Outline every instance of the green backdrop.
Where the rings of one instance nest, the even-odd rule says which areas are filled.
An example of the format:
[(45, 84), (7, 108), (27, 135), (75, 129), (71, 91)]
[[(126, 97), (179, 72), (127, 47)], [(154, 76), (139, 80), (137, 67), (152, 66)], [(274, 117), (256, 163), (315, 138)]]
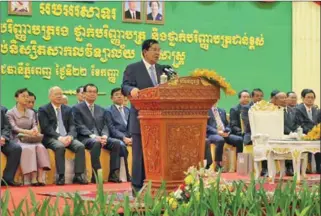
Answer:
[[(166, 41), (160, 40), (165, 60), (160, 61), (161, 64), (173, 64), (174, 54), (185, 52), (184, 64), (176, 68), (181, 76), (187, 75), (196, 68), (203, 68), (214, 69), (231, 83), (235, 90), (261, 88), (265, 91), (267, 100), (270, 91), (275, 88), (286, 91), (291, 90), (292, 43), (291, 31), (292, 9), (291, 2), (273, 3), (247, 2), (165, 2), (164, 25), (140, 23), (122, 23), (122, 2), (96, 2), (92, 3), (68, 2), (57, 2), (63, 9), (63, 5), (84, 6), (88, 9), (93, 6), (94, 11), (108, 7), (112, 15), (113, 8), (116, 17), (108, 19), (101, 13), (99, 18), (88, 13), (89, 18), (75, 17), (61, 15), (61, 16), (50, 15), (43, 11), (44, 3), (32, 2), (32, 16), (22, 16), (8, 15), (8, 3), (2, 1), (1, 6), (1, 88), (2, 104), (10, 109), (14, 104), (13, 94), (17, 88), (26, 87), (37, 94), (37, 107), (48, 102), (47, 93), (49, 87), (56, 85), (60, 86), (65, 90), (74, 90), (79, 86), (90, 82), (98, 85), (100, 93), (105, 91), (106, 95), (99, 96), (97, 103), (106, 106), (110, 104), (109, 94), (112, 88), (120, 86), (124, 69), (130, 63), (140, 60), (141, 58), (139, 41), (120, 39), (121, 46), (117, 46), (118, 40), (85, 38), (82, 42), (77, 42), (74, 33), (74, 27), (81, 25), (85, 27), (102, 28), (106, 24), (111, 29), (130, 31), (146, 32), (146, 38), (151, 38), (153, 28), (157, 28), (159, 33), (164, 32), (161, 38), (165, 35), (170, 36)], [(10, 41), (15, 38), (14, 33), (8, 33), (8, 19), (12, 19), (13, 24), (24, 24), (48, 26), (65, 26), (69, 28), (69, 36), (52, 36), (51, 40), (47, 41), (42, 38), (42, 34), (37, 36), (28, 34), (25, 42), (17, 40), (17, 45), (30, 45), (30, 40), (35, 40), (38, 45), (53, 46), (86, 47), (86, 43), (90, 43), (96, 48), (121, 49), (129, 59), (122, 57), (117, 60), (117, 52), (112, 54), (107, 62), (103, 62), (93, 57), (68, 57), (68, 51), (65, 50), (67, 56), (40, 56), (35, 60), (31, 60), (29, 56), (19, 54), (15, 55), (10, 53)], [(50, 79), (35, 75), (27, 79), (22, 75), (8, 75), (8, 65), (17, 65), (21, 63), (28, 63), (32, 66), (52, 68), (52, 73)], [(61, 67), (70, 64), (78, 68), (80, 67), (87, 68), (87, 76), (59, 78), (56, 72), (57, 63)], [(107, 76), (91, 76), (91, 65), (101, 69), (109, 69), (109, 75), (117, 75), (117, 70), (120, 71), (113, 84), (113, 79), (108, 80)], [(176, 31), (178, 35), (183, 32), (194, 42), (186, 43), (177, 41), (175, 46), (170, 46), (168, 39), (173, 39)], [(220, 106), (228, 109), (237, 103), (237, 96), (227, 97), (222, 92)], [(208, 50), (202, 49), (200, 43), (195, 41), (204, 37), (209, 37), (200, 34), (208, 34), (213, 36), (213, 43), (209, 44)], [(248, 36), (249, 41), (256, 40), (256, 45), (254, 50), (249, 49), (245, 38), (239, 45), (235, 35)], [(227, 48), (223, 48), (221, 42), (225, 40), (230, 40), (231, 44)], [(69, 98), (70, 104), (74, 104), (77, 98), (72, 94)], [(259, 46), (262, 34), (265, 42), (263, 46)], [(50, 2), (48, 7), (52, 9), (54, 2)], [(131, 56), (130, 50), (135, 50), (135, 55)], [(130, 36), (128, 31), (125, 37)], [(176, 40), (182, 40), (182, 36)], [(197, 30), (199, 34), (193, 31)]]

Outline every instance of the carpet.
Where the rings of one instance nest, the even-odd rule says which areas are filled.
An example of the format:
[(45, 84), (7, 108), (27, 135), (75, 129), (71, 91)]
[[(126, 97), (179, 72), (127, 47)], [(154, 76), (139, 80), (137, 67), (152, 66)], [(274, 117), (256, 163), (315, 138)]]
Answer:
[[(95, 201), (97, 194), (96, 190), (86, 190), (82, 191), (78, 190), (77, 191), (63, 192), (45, 192), (37, 193), (38, 195), (58, 197), (57, 196), (68, 198), (73, 198), (77, 192), (83, 201)], [(128, 196), (131, 203), (134, 202), (135, 198), (134, 199), (130, 186), (125, 189), (106, 189), (109, 187), (104, 186), (104, 193), (108, 194), (107, 200), (107, 204), (112, 200), (113, 204), (117, 205), (119, 203), (123, 202), (125, 197)], [(285, 176), (281, 181), (277, 176), (274, 184), (269, 183), (267, 178), (261, 178), (263, 183), (262, 185), (266, 191), (273, 192), (277, 187), (280, 182), (284, 182), (283, 186), (285, 186), (287, 182), (292, 182), (294, 178)], [(297, 185), (297, 190), (299, 190), (303, 184), (307, 184), (310, 187), (320, 184), (320, 175), (308, 175), (306, 179), (302, 180), (301, 183)], [(222, 174), (222, 177), (226, 183), (236, 182), (242, 180), (247, 186), (251, 181), (248, 176), (240, 178), (239, 176), (226, 174)], [(260, 184), (256, 184), (256, 189), (260, 188)], [(113, 195), (113, 199), (111, 199), (112, 197)]]
[[(75, 191), (73, 192), (48, 192), (36, 193), (39, 195), (57, 197), (62, 197), (72, 199), (76, 194), (77, 193), (83, 201), (96, 201), (97, 191)], [(115, 205), (124, 201), (125, 197), (128, 196), (130, 202), (134, 202), (134, 197), (131, 190), (125, 189), (127, 190), (104, 190), (104, 194), (108, 194), (107, 195), (106, 205), (110, 203), (110, 201)]]

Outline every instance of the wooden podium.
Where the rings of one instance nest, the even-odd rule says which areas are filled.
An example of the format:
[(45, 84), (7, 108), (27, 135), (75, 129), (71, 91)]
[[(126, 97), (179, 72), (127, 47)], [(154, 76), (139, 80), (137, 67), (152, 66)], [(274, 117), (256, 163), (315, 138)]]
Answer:
[(208, 116), (208, 111), (220, 96), (220, 88), (212, 85), (203, 79), (196, 77), (181, 77), (155, 87), (141, 90), (138, 97), (130, 99), (131, 103), (139, 110), (139, 117), (141, 130), (145, 171), (146, 175), (145, 184), (152, 181), (152, 189), (157, 189), (161, 186), (162, 180), (166, 180), (166, 189), (169, 191), (177, 188), (184, 180), (184, 173), (191, 166), (197, 166), (204, 161), (206, 129)]

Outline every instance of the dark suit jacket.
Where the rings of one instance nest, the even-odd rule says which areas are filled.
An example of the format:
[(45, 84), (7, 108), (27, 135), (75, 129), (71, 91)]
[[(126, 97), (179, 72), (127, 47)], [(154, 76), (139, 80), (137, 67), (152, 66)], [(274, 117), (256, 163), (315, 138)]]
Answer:
[(230, 119), (231, 133), (237, 135), (242, 136), (241, 123), (240, 121), (241, 105), (239, 104), (230, 109)]
[(11, 126), (9, 122), (8, 118), (5, 114), (5, 110), (1, 107), (1, 136), (7, 140), (5, 141), (9, 141), (11, 137)]
[[(115, 105), (112, 105), (106, 109), (107, 113), (107, 119), (108, 127), (111, 133), (111, 137), (123, 140), (124, 137), (131, 137), (127, 126), (123, 120), (123, 119), (119, 111)], [(123, 108), (125, 113), (125, 117), (128, 124), (129, 110), (130, 112), (129, 108), (128, 108), (124, 106)]]
[[(159, 13), (158, 13), (155, 20), (157, 21), (161, 21), (162, 19), (162, 15)], [(149, 13), (147, 16), (147, 20), (153, 20), (152, 13)]]
[(105, 135), (109, 138), (109, 132), (107, 124), (106, 113), (105, 109), (98, 105), (94, 104), (94, 118), (92, 115), (85, 101), (80, 103), (72, 107), (74, 118), (75, 124), (77, 131), (79, 140), (82, 140), (90, 137), (91, 134), (94, 134), (94, 128), (96, 127), (98, 134), (95, 134), (101, 136)]
[[(218, 134), (217, 130), (217, 126), (213, 111), (211, 108), (208, 112), (209, 118), (207, 124), (207, 137), (211, 135), (216, 135)], [(219, 111), (220, 116), (225, 128), (225, 130), (229, 132), (230, 130), (227, 119), (225, 110), (224, 109), (218, 108), (218, 113)]]
[(252, 144), (251, 135), (251, 130), (250, 126), (249, 117), (248, 113), (250, 108), (253, 104), (253, 103), (248, 105), (242, 106), (241, 107), (241, 118), (243, 122), (244, 127), (244, 131), (243, 144), (248, 145), (248, 144)]
[[(125, 96), (129, 96), (131, 91), (133, 88), (137, 88), (141, 90), (146, 88), (153, 87), (154, 87), (153, 83), (147, 70), (143, 61), (140, 61), (135, 63), (128, 65), (125, 71), (123, 76), (122, 91)], [(129, 119), (129, 124), (128, 128), (130, 133), (140, 134), (140, 126), (138, 118), (137, 120), (138, 115), (138, 111), (136, 109), (133, 105), (131, 105)], [(160, 77), (162, 73), (162, 67), (158, 64), (155, 65), (158, 81), (159, 82), (160, 81)]]
[(321, 123), (321, 111), (319, 108), (317, 116), (317, 124)]
[(2, 106), (0, 106), (0, 108), (4, 110), (4, 113), (7, 113), (8, 109), (6, 107)]
[(287, 107), (287, 112), (284, 113), (284, 134), (288, 135), (291, 132), (295, 132), (297, 130), (298, 126), (297, 120), (296, 118), (295, 109), (288, 106)]
[[(39, 108), (38, 113), (38, 117), (41, 129), (41, 132), (44, 136), (43, 143), (46, 145), (49, 139), (52, 138), (57, 139), (61, 135), (60, 134), (56, 132), (57, 126), (58, 126), (57, 117), (56, 113), (51, 103), (49, 103)], [(73, 137), (76, 138), (77, 136), (76, 130), (72, 113), (72, 109), (68, 106), (62, 104), (61, 107), (61, 112), (65, 129), (68, 135)]]
[[(132, 19), (132, 18), (131, 14), (129, 10), (125, 11), (125, 18), (128, 19)], [(136, 18), (137, 19), (141, 19), (140, 16), (140, 12), (138, 11), (135, 12)]]
[(309, 132), (317, 123), (317, 118), (318, 112), (317, 108), (313, 107), (312, 108), (312, 120), (313, 118), (312, 122), (309, 118), (304, 104), (303, 103), (298, 105), (297, 104), (296, 111), (296, 116), (298, 124), (299, 125), (302, 127), (303, 131), (305, 134)]

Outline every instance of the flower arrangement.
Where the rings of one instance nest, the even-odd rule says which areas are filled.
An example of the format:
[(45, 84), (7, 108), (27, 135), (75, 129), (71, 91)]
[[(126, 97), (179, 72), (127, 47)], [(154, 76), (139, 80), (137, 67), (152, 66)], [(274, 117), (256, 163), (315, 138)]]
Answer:
[(232, 96), (236, 94), (236, 91), (232, 88), (230, 83), (226, 81), (224, 77), (220, 76), (215, 70), (201, 69), (197, 69), (193, 71), (191, 75), (193, 77), (200, 77), (204, 79), (213, 85), (220, 86), (218, 87), (222, 88), (226, 95), (228, 95)]
[(314, 126), (310, 132), (309, 131), (307, 135), (302, 138), (305, 140), (320, 140), (320, 127), (321, 129), (320, 122), (318, 125)]
[(185, 172), (185, 176), (184, 183), (179, 186), (177, 190), (169, 194), (169, 195), (166, 199), (169, 205), (172, 209), (176, 209), (179, 205), (183, 205), (187, 207), (190, 205), (190, 201), (194, 200), (199, 201), (200, 199), (201, 191), (202, 189), (205, 194), (207, 190), (212, 187), (219, 187), (218, 190), (221, 191), (226, 190), (233, 191), (233, 185), (226, 183), (223, 179), (219, 178), (219, 175), (212, 169), (206, 169), (202, 166), (199, 170), (195, 166), (189, 168), (187, 172)]

